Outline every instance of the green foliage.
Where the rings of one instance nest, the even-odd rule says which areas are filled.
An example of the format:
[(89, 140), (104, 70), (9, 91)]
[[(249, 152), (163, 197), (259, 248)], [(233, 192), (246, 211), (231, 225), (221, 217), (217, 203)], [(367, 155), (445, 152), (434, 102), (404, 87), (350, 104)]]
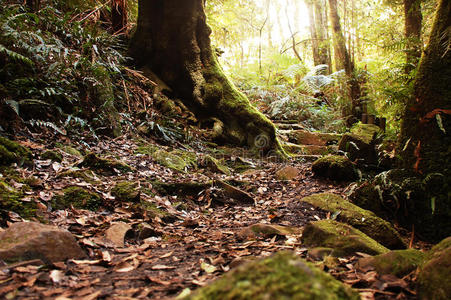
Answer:
[[(73, 129), (74, 125), (83, 129), (89, 120), (97, 119), (96, 127), (111, 126), (112, 120), (107, 116), (111, 111), (111, 107), (120, 107), (124, 97), (122, 85), (113, 83), (123, 79), (121, 65), (126, 60), (121, 53), (122, 47), (116, 38), (108, 34), (97, 25), (77, 20), (76, 15), (77, 10), (66, 12), (56, 8), (68, 9), (70, 3), (62, 4), (58, 1), (49, 4), (36, 13), (29, 12), (23, 6), (10, 4), (5, 1), (0, 1), (3, 8), (0, 13), (0, 78), (5, 84), (9, 105), (15, 108), (15, 112), (32, 126), (52, 127), (56, 132), (63, 133), (65, 129)], [(39, 110), (29, 109), (30, 101), (23, 103), (24, 98), (41, 103)], [(108, 90), (108, 95), (102, 94), (103, 90)]]

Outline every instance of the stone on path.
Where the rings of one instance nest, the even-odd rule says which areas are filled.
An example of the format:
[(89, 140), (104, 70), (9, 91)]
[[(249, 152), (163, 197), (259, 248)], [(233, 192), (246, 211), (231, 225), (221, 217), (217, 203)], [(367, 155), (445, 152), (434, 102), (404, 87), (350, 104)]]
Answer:
[(115, 246), (119, 247), (123, 247), (124, 245), (124, 241), (126, 233), (132, 229), (131, 226), (123, 222), (119, 222), (114, 224), (113, 224), (107, 229), (105, 233), (105, 237), (112, 242)]
[(298, 176), (300, 172), (299, 169), (296, 168), (291, 166), (284, 166), (276, 172), (276, 178), (279, 180), (291, 180)]
[(306, 261), (289, 252), (281, 252), (266, 258), (246, 263), (233, 269), (212, 283), (195, 291), (182, 299), (190, 299), (194, 300), (207, 299), (280, 299), (340, 299), (344, 300), (351, 299), (360, 299), (359, 294), (349, 287), (333, 278), (332, 276), (314, 266), (313, 264)]
[(16, 262), (35, 259), (40, 259), (45, 263), (52, 263), (71, 259), (82, 258), (86, 256), (71, 233), (58, 227), (32, 222), (22, 222), (13, 224), (3, 232), (0, 232), (0, 259), (9, 262)]
[(302, 240), (305, 247), (324, 247), (333, 249), (332, 256), (347, 256), (355, 254), (357, 252), (361, 252), (373, 255), (382, 254), (388, 252), (389, 250), (360, 231), (349, 225), (330, 220), (322, 220), (307, 224), (303, 231)]

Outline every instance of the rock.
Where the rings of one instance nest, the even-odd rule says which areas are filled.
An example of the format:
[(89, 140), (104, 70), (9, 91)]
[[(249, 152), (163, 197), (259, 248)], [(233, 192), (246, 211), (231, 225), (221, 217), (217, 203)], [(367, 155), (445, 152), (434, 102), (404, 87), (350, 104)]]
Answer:
[(325, 247), (316, 247), (308, 250), (308, 256), (313, 259), (316, 260), (322, 260), (326, 257), (331, 255), (333, 253), (334, 249)]
[(309, 203), (318, 208), (328, 211), (332, 214), (339, 213), (336, 218), (336, 220), (348, 224), (361, 231), (386, 247), (390, 249), (403, 249), (406, 247), (399, 234), (392, 226), (390, 223), (378, 217), (372, 212), (361, 208), (344, 199), (338, 195), (327, 193), (323, 193), (319, 194), (315, 194), (301, 199), (301, 201)]
[(430, 300), (446, 300), (450, 298), (451, 292), (451, 282), (447, 279), (451, 278), (451, 237), (448, 237), (431, 249), (426, 255), (425, 262), (421, 268), (418, 277), (418, 291), (419, 299)]
[(124, 240), (127, 233), (129, 231), (132, 229), (131, 226), (123, 222), (113, 223), (105, 232), (105, 237), (110, 241), (116, 246), (119, 247), (123, 247), (124, 245)]
[(218, 160), (213, 157), (209, 155), (205, 155), (203, 164), (204, 163), (210, 171), (217, 173), (221, 173), (226, 175), (230, 175), (231, 173), (227, 166), (221, 164)]
[(371, 268), (377, 271), (380, 275), (389, 274), (394, 275), (401, 278), (418, 268), (422, 264), (425, 254), (419, 250), (413, 249), (409, 249), (405, 250), (396, 250), (386, 253), (371, 257), (366, 257), (359, 259), (358, 263), (358, 267), (363, 270)]
[(36, 212), (37, 208), (36, 202), (32, 201), (28, 202), (20, 200), (24, 197), (23, 192), (14, 188), (5, 182), (0, 180), (0, 210), (12, 211), (18, 214), (24, 218), (31, 218), (36, 216)]
[(237, 201), (240, 203), (243, 203), (254, 204), (254, 199), (250, 194), (235, 187), (223, 181), (219, 180), (218, 180), (216, 181), (215, 182), (215, 186), (216, 185), (224, 191), (224, 195)]
[(322, 271), (310, 263), (288, 252), (282, 252), (267, 258), (254, 261), (243, 264), (235, 268), (210, 284), (195, 291), (183, 299), (189, 299), (193, 300), (202, 299), (343, 299), (360, 299), (358, 293), (335, 279), (330, 275)]
[(287, 133), (288, 137), (290, 141), (300, 145), (312, 145), (325, 146), (332, 143), (336, 143), (340, 140), (341, 136), (340, 134), (323, 133), (315, 132), (311, 132), (303, 130), (294, 130)]
[(298, 176), (300, 174), (300, 170), (294, 167), (290, 166), (284, 166), (276, 172), (276, 178), (279, 180), (291, 180)]
[(339, 143), (338, 147), (340, 151), (347, 152), (351, 160), (362, 159), (366, 162), (370, 164), (377, 164), (377, 154), (375, 148), (376, 142), (376, 138), (377, 134), (382, 133), (381, 129), (377, 126), (372, 124), (363, 124), (359, 123), (351, 129), (351, 133), (344, 134)]
[(98, 194), (77, 186), (74, 186), (63, 189), (63, 194), (54, 196), (52, 200), (52, 204), (53, 208), (58, 209), (65, 209), (71, 206), (78, 209), (86, 209), (96, 211), (103, 205), (103, 199)]
[(19, 165), (26, 164), (31, 164), (32, 160), (32, 152), (28, 149), (22, 146), (16, 142), (0, 136), (0, 165), (8, 165), (12, 163), (18, 163)]
[(188, 168), (192, 167), (197, 165), (197, 159), (196, 154), (180, 150), (176, 150), (169, 152), (162, 149), (159, 149), (152, 154), (153, 159), (158, 163), (164, 166), (177, 171), (182, 172), (186, 172)]
[(385, 219), (395, 219), (400, 225), (409, 229), (414, 225), (415, 231), (422, 239), (437, 242), (446, 237), (451, 235), (451, 203), (449, 199), (448, 193), (451, 187), (451, 181), (440, 174), (430, 174), (421, 177), (417, 174), (412, 173), (402, 169), (394, 169), (389, 171), (380, 173), (372, 180), (364, 182), (354, 189), (349, 197), (352, 202), (359, 206), (372, 211), (377, 215)]
[(120, 182), (115, 185), (111, 191), (111, 194), (118, 200), (125, 202), (139, 202), (140, 200), (140, 192), (139, 188), (138, 183), (134, 182), (130, 182), (124, 181), (125, 182)]
[(349, 225), (330, 220), (320, 220), (322, 221), (313, 222), (305, 226), (302, 237), (302, 240), (305, 246), (312, 247), (322, 247), (333, 248), (334, 250), (332, 254), (334, 256), (347, 256), (352, 255), (356, 252), (361, 252), (373, 255), (382, 254), (388, 252), (389, 250), (357, 229), (356, 229)]
[(116, 160), (97, 157), (94, 153), (90, 153), (85, 156), (83, 160), (77, 167), (86, 167), (91, 169), (103, 175), (108, 176), (115, 175), (121, 173), (127, 173), (133, 171), (133, 168), (122, 162)]
[(308, 155), (325, 155), (337, 152), (338, 148), (337, 146), (332, 146), (310, 145), (300, 145), (287, 142), (282, 143), (282, 145), (285, 150), (290, 153)]
[(0, 233), (0, 259), (9, 262), (15, 262), (36, 259), (40, 259), (47, 264), (55, 262), (64, 261), (68, 259), (76, 259), (85, 257), (86, 255), (77, 243), (72, 234), (67, 231), (54, 226), (44, 225), (39, 223), (29, 222), (13, 223), (8, 229)]
[(327, 178), (333, 180), (346, 181), (350, 181), (358, 179), (358, 175), (351, 161), (347, 158), (343, 156), (331, 155), (317, 159), (312, 165), (312, 170), (315, 176), (320, 177)]
[(61, 162), (63, 158), (63, 157), (60, 152), (52, 151), (48, 150), (48, 151), (43, 152), (40, 157), (43, 160), (51, 160), (57, 162)]
[(284, 236), (297, 233), (300, 231), (296, 228), (283, 226), (279, 225), (265, 224), (254, 224), (247, 227), (240, 231), (237, 235), (239, 239), (243, 240), (250, 239), (254, 239), (258, 237), (269, 238), (275, 236)]
[(163, 233), (161, 231), (157, 230), (149, 224), (145, 222), (144, 222), (140, 224), (139, 224), (136, 230), (137, 231), (137, 235), (140, 240), (143, 240), (150, 237), (155, 236), (161, 236)]

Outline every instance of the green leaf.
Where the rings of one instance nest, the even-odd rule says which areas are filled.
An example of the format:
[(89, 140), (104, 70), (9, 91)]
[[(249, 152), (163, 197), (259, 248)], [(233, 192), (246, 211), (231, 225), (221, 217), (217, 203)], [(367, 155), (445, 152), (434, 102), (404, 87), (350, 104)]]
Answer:
[(432, 197), (430, 201), (431, 201), (431, 206), (432, 214), (436, 213), (435, 212), (436, 204), (435, 206), (436, 202), (435, 204), (436, 200), (436, 197)]
[(440, 114), (436, 114), (435, 116), (436, 118), (438, 127), (439, 127), (444, 134), (446, 134), (446, 131), (443, 125), (442, 119)]

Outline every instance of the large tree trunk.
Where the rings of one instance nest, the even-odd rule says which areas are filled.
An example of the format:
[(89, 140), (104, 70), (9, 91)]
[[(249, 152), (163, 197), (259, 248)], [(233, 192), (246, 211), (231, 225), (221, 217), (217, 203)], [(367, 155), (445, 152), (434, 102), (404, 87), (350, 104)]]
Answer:
[(346, 48), (346, 41), (343, 34), (340, 23), (340, 19), (338, 14), (337, 5), (337, 0), (329, 0), (330, 12), (330, 20), (332, 28), (333, 34), (333, 39), (335, 55), (335, 64), (337, 70), (344, 69), (349, 81), (350, 92), (351, 102), (351, 114), (359, 119), (360, 119), (361, 112), (360, 95), (361, 93), (359, 84), (354, 77), (354, 66), (350, 58), (349, 52)]
[(325, 0), (314, 0), (315, 14), (315, 25), (317, 34), (319, 50), (319, 54), (320, 64), (327, 64), (329, 67), (329, 74), (332, 68), (331, 63), (330, 43), (328, 34), (327, 13), (327, 8)]
[(312, 52), (314, 64), (315, 66), (321, 64), (320, 60), (319, 51), (319, 43), (316, 26), (315, 19), (314, 9), (313, 2), (310, 0), (305, 1), (305, 2), (308, 9), (310, 33), (312, 42)]
[(414, 69), (418, 63), (421, 56), (421, 34), (422, 20), (421, 5), (420, 0), (404, 0), (405, 29), (405, 35), (407, 42), (406, 65), (406, 72), (408, 73)]
[(209, 36), (211, 31), (206, 22), (203, 0), (186, 0), (182, 1), (174, 0), (140, 0), (137, 29), (130, 46), (130, 53), (139, 67), (148, 67), (168, 85), (200, 119), (217, 118), (223, 123), (221, 136), (229, 143), (247, 145), (252, 148), (267, 152), (273, 150), (282, 155), (283, 151), (276, 137), (276, 131), (274, 126), (267, 118), (251, 105), (246, 97), (240, 93), (225, 75), (212, 50)]
[[(405, 167), (414, 169), (424, 174), (435, 172), (442, 173), (450, 182), (451, 176), (451, 28), (451, 0), (441, 0), (438, 7), (428, 45), (421, 60), (414, 87), (414, 95), (406, 105), (401, 132), (402, 142), (400, 146), (404, 151), (402, 154), (404, 159)], [(451, 187), (451, 181), (448, 186)]]

